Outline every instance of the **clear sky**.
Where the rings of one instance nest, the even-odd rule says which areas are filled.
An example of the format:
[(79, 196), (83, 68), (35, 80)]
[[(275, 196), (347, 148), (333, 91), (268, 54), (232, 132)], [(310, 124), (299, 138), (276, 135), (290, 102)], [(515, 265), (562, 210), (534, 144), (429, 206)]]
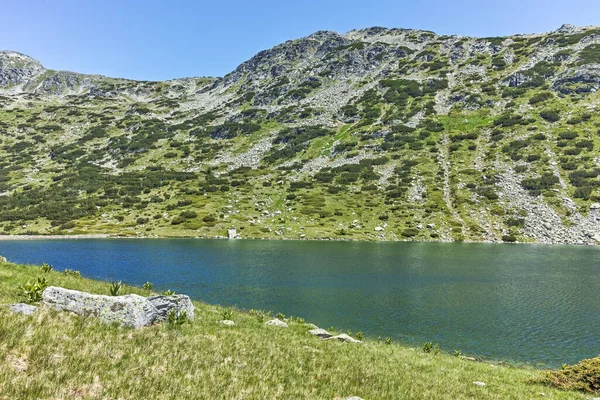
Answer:
[(377, 26), (426, 29), (441, 34), (456, 34), (474, 36), (497, 36), (518, 33), (534, 33), (554, 30), (564, 23), (579, 25), (600, 25), (600, 0), (427, 0), (258, 0), (250, 1), (164, 0), (0, 0), (0, 49), (19, 51), (40, 60), (47, 68), (147, 80), (160, 80), (192, 76), (222, 76), (258, 52), (287, 40), (302, 37), (318, 30), (332, 30), (342, 33), (355, 29)]

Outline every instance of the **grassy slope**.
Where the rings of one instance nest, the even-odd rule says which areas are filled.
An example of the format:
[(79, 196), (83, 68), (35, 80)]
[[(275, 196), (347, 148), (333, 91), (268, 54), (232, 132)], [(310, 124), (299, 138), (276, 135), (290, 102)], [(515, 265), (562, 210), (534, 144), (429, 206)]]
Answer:
[[(81, 399), (86, 398), (159, 399), (335, 399), (356, 395), (366, 399), (523, 399), (541, 398), (568, 399), (585, 398), (582, 394), (555, 390), (529, 382), (541, 375), (539, 371), (473, 362), (443, 354), (425, 354), (420, 350), (368, 340), (362, 345), (323, 341), (307, 334), (307, 324), (291, 321), (289, 330), (267, 326), (248, 313), (234, 311), (235, 328), (218, 324), (223, 308), (196, 302), (196, 320), (176, 330), (160, 325), (138, 330), (132, 330), (101, 324), (96, 320), (43, 310), (33, 317), (12, 314), (4, 307), (0, 307), (0, 399)], [(0, 265), (0, 304), (20, 301), (16, 286), (43, 274), (39, 268), (5, 263)], [(45, 275), (50, 284), (97, 293), (107, 293), (110, 284), (53, 272)], [(142, 289), (127, 287), (125, 293), (149, 294)], [(473, 381), (487, 382), (485, 387), (474, 386)]]

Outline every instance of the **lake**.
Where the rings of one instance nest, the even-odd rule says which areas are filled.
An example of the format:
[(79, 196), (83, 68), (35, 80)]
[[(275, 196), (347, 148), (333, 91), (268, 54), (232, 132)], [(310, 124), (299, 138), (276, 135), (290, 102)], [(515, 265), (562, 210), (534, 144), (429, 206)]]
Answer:
[(171, 289), (208, 303), (268, 310), (301, 317), (324, 328), (334, 326), (344, 331), (363, 332), (370, 337), (390, 337), (401, 343), (420, 347), (425, 342), (437, 342), (444, 351), (460, 349), (463, 354), (518, 363), (528, 363), (544, 367), (553, 367), (600, 355), (600, 249), (594, 247), (449, 243), (403, 243), (163, 239), (82, 239), (78, 240), (38, 240), (0, 241), (0, 254), (17, 263), (49, 263), (59, 270), (66, 268), (80, 270), (84, 276), (139, 285), (149, 280), (157, 290)]

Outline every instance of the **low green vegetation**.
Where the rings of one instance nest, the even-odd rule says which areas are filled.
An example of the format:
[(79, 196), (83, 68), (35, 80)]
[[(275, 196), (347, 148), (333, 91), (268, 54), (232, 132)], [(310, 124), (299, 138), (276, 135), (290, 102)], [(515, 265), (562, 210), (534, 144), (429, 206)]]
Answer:
[[(278, 316), (289, 324), (289, 329), (267, 326), (263, 322), (272, 317), (265, 312), (236, 310), (195, 302), (195, 321), (189, 321), (186, 316), (173, 314), (166, 323), (136, 330), (102, 324), (92, 317), (84, 318), (43, 308), (33, 316), (12, 314), (7, 307), (0, 307), (0, 399), (32, 398), (99, 399), (107, 398), (218, 399), (242, 398), (247, 399), (342, 399), (353, 395), (368, 399), (408, 398), (413, 399), (449, 398), (456, 399), (523, 399), (544, 397), (555, 399), (586, 399), (584, 393), (558, 390), (539, 382), (547, 376), (543, 371), (467, 360), (459, 352), (444, 354), (434, 343), (426, 343), (420, 350), (392, 343), (391, 339), (381, 340), (366, 338), (363, 345), (321, 340), (306, 333), (311, 328), (300, 318)], [(106, 295), (112, 284), (56, 271), (45, 271), (40, 267), (0, 263), (0, 304), (27, 300), (18, 287), (41, 276), (51, 285)], [(135, 293), (148, 296), (151, 290), (122, 285), (122, 294)], [(235, 320), (236, 326), (226, 326), (217, 322), (225, 317)], [(485, 386), (477, 386), (473, 382), (485, 382)], [(586, 389), (575, 385), (567, 389)]]
[[(46, 70), (39, 81), (53, 76), (56, 94), (25, 87), (19, 97), (0, 86), (0, 164), (0, 235), (66, 235), (99, 234), (123, 237), (225, 237), (232, 227), (241, 238), (295, 239), (535, 242), (553, 236), (553, 230), (539, 234), (540, 221), (549, 213), (557, 215), (565, 227), (575, 230), (573, 242), (595, 243), (584, 220), (600, 197), (596, 160), (600, 138), (598, 71), (598, 44), (588, 43), (599, 30), (587, 27), (572, 34), (559, 33), (479, 39), (438, 36), (431, 32), (376, 30), (367, 34), (382, 35), (381, 41), (324, 35), (318, 52), (312, 37), (291, 41), (257, 55), (224, 79), (197, 78), (164, 82), (141, 82), (95, 77), (76, 95), (62, 86), (66, 76)], [(505, 225), (524, 208), (523, 225)], [(389, 34), (411, 43), (410, 48), (386, 40)]]

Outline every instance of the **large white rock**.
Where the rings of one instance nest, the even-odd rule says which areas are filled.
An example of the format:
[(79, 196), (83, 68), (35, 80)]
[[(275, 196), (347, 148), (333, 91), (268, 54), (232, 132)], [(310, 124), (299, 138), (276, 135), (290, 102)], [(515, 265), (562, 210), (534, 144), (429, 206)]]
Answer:
[(323, 329), (319, 328), (315, 328), (308, 331), (309, 334), (322, 338), (329, 338), (333, 336), (330, 333)]
[(194, 307), (189, 297), (186, 295), (174, 294), (176, 295), (165, 296), (161, 295), (151, 296), (146, 299), (157, 309), (158, 313), (155, 321), (164, 321), (168, 319), (168, 316), (171, 310), (178, 312), (184, 311), (190, 321), (194, 319)]
[(151, 324), (158, 318), (159, 313), (156, 307), (144, 297), (134, 294), (122, 296), (115, 296), (95, 295), (74, 290), (51, 286), (45, 289), (42, 295), (42, 302), (54, 309), (61, 311), (69, 311), (82, 316), (91, 316), (99, 318), (102, 321), (108, 323), (117, 323), (125, 327), (140, 328)]
[(288, 328), (288, 324), (276, 318), (275, 319), (265, 322), (266, 325), (277, 326), (277, 327)]
[(358, 343), (359, 344), (363, 342), (355, 339), (346, 334), (339, 334), (341, 335), (334, 336), (324, 339), (325, 340), (336, 340), (344, 342), (354, 343)]

